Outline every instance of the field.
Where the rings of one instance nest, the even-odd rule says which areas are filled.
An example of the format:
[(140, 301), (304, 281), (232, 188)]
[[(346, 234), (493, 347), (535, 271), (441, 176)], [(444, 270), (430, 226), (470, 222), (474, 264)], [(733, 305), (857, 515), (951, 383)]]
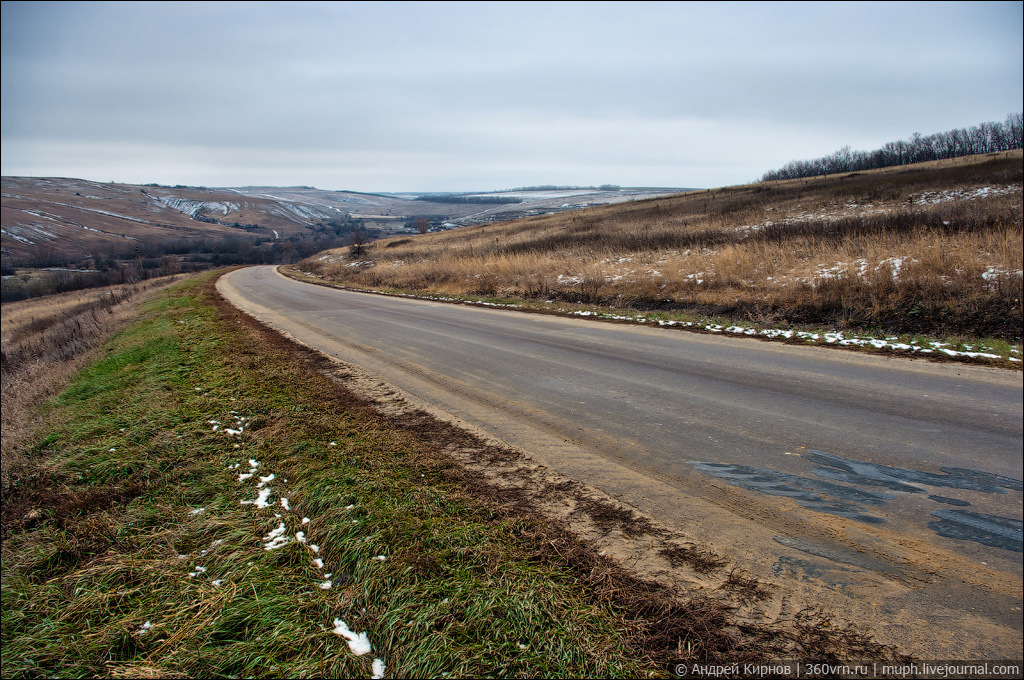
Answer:
[[(669, 660), (890, 659), (896, 654), (820, 612), (799, 611), (773, 623), (737, 616), (773, 594), (770, 585), (753, 581), (698, 545), (683, 546), (665, 558), (673, 567), (700, 574), (715, 586), (685, 594), (639, 579), (537, 512), (529, 498), (495, 486), (447, 453), (479, 446), (481, 461), (505, 454), (422, 413), (384, 414), (345, 388), (331, 362), (268, 331), (218, 299), (211, 275), (180, 283), (140, 307), (134, 320), (106, 342), (44, 410), (3, 493), (2, 677), (71, 676), (140, 677), (365, 676), (665, 677)], [(653, 529), (599, 502), (586, 509), (597, 520), (642, 533)], [(22, 315), (20, 328), (42, 324)]]
[(685, 313), (782, 328), (806, 327), (940, 338), (989, 338), (1019, 344), (1022, 334), (1022, 153), (1016, 151), (872, 171), (714, 189), (380, 242), (358, 256), (343, 248), (307, 258), (294, 269), (320, 280), (358, 287), (436, 294), (589, 304), (618, 309)]

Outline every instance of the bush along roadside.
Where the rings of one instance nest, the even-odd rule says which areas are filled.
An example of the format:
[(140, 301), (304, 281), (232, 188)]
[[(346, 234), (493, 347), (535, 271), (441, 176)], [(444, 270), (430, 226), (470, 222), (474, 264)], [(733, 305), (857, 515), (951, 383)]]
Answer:
[(219, 300), (208, 275), (176, 286), (144, 309), (144, 317), (108, 342), (98, 360), (47, 406), (50, 427), (33, 451), (35, 469), (5, 494), (3, 505), (2, 677), (67, 676), (573, 677), (666, 675), (673, 658), (753, 660), (812, 654), (817, 658), (860, 658), (889, 653), (852, 631), (833, 631), (805, 616), (788, 631), (731, 625), (727, 604), (702, 598), (680, 602), (659, 587), (633, 578), (557, 527), (500, 504), (500, 494), (477, 495), (453, 461), (318, 371), (323, 360), (264, 329)]

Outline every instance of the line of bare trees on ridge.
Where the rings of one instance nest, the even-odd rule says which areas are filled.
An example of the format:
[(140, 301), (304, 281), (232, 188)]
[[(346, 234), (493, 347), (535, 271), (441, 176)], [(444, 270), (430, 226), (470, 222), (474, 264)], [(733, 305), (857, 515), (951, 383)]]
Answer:
[(910, 140), (890, 142), (873, 151), (851, 151), (849, 145), (827, 156), (811, 160), (792, 161), (779, 169), (766, 172), (760, 181), (768, 181), (803, 178), (837, 173), (861, 171), (964, 156), (1005, 151), (1022, 148), (1022, 113), (1009, 114), (1004, 122), (987, 122), (968, 128), (955, 129), (924, 136), (915, 132)]

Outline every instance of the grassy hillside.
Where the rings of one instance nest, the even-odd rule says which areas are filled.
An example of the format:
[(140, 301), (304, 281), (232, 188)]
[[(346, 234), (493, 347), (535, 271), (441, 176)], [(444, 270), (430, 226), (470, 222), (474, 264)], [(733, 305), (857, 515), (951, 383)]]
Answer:
[[(437, 229), (442, 223), (475, 224), (492, 222), (504, 215), (517, 216), (563, 211), (570, 200), (575, 205), (594, 205), (668, 193), (670, 189), (545, 190), (448, 196), (439, 203), (414, 194), (386, 195), (320, 190), (310, 187), (262, 187), (216, 188), (109, 183), (67, 178), (3, 177), (0, 244), (6, 266), (65, 266), (102, 253), (125, 260), (188, 252), (188, 247), (202, 241), (244, 242), (248, 246), (267, 242), (292, 253), (298, 242), (347, 235), (358, 225), (370, 234), (405, 232), (419, 216)], [(479, 204), (474, 200), (515, 200), (511, 206)], [(293, 261), (297, 258), (278, 257), (276, 261)], [(317, 250), (301, 250), (301, 257)], [(253, 260), (240, 260), (229, 264), (249, 263)], [(320, 244), (319, 249), (335, 244)]]
[(87, 354), (135, 316), (137, 306), (174, 281), (173, 276), (136, 283), (51, 296), (40, 299), (3, 304), (3, 313), (0, 391), (2, 402), (2, 428), (0, 432), (0, 488), (6, 493), (12, 480), (27, 463), (25, 456), (35, 429), (40, 423), (39, 404), (56, 395), (87, 360)]
[(2, 204), (2, 245), (5, 258), (20, 261), (37, 259), (48, 252), (73, 258), (99, 252), (132, 253), (140, 243), (168, 243), (178, 240), (218, 239), (243, 236), (257, 236), (273, 239), (307, 233), (310, 222), (331, 217), (325, 210), (317, 211), (297, 204), (266, 198), (242, 196), (232, 191), (191, 187), (168, 187), (95, 182), (79, 179), (4, 177)]
[(308, 258), (296, 268), (322, 280), (357, 286), (453, 295), (470, 295), (604, 305), (615, 308), (680, 312), (785, 327), (802, 325), (938, 337), (990, 337), (1019, 342), (1022, 334), (1022, 154), (1016, 151), (858, 173), (730, 187), (374, 243), (366, 253), (355, 256), (344, 248)]
[(530, 503), (457, 466), (445, 449), (482, 444), (421, 414), (409, 420), (381, 414), (329, 377), (330, 362), (264, 329), (221, 301), (207, 276), (178, 285), (143, 307), (139, 319), (112, 338), (64, 391), (51, 401), (26, 461), (4, 485), (2, 528), (2, 677), (73, 676), (143, 677), (368, 676), (640, 677), (665, 675), (671, 659), (754, 660), (772, 658), (861, 659), (892, 654), (858, 633), (806, 612), (771, 626), (731, 619), (731, 607), (771, 591), (694, 549), (702, 573), (716, 573), (721, 588), (685, 596), (637, 579), (540, 515)]

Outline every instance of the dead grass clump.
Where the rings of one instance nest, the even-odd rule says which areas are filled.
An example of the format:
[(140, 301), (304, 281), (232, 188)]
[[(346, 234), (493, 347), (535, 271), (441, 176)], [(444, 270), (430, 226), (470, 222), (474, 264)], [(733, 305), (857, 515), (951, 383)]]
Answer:
[(803, 609), (794, 616), (792, 628), (787, 635), (792, 658), (812, 659), (819, 662), (842, 662), (876, 660), (889, 660), (907, 663), (913, 658), (897, 652), (874, 641), (870, 635), (861, 630), (849, 626), (837, 625), (834, 618), (815, 609)]
[(670, 546), (660, 550), (659, 554), (668, 559), (672, 567), (679, 567), (688, 566), (698, 573), (705, 574), (712, 573), (720, 569), (728, 563), (726, 559), (709, 550), (693, 545), (685, 546)]
[(591, 497), (576, 493), (577, 508), (586, 512), (602, 531), (607, 532), (618, 529), (627, 536), (633, 538), (641, 536), (645, 534), (658, 535), (662, 533), (646, 518), (638, 514), (630, 508), (616, 506), (604, 500)]
[(734, 569), (729, 572), (726, 580), (718, 589), (731, 593), (741, 604), (765, 600), (771, 597), (773, 592), (772, 586), (747, 575), (741, 569)]

